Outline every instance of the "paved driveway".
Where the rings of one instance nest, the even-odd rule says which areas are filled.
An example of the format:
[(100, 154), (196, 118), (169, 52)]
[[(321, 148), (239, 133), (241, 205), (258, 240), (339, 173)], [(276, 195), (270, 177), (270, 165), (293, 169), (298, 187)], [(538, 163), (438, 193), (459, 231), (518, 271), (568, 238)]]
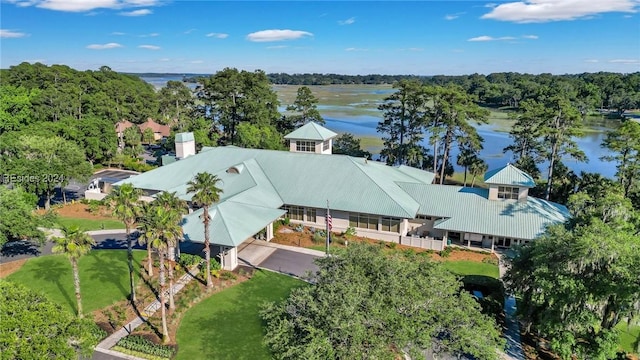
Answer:
[(264, 268), (299, 277), (305, 277), (310, 273), (314, 273), (320, 268), (313, 262), (318, 256), (281, 249), (275, 249), (266, 259), (260, 262), (258, 266)]

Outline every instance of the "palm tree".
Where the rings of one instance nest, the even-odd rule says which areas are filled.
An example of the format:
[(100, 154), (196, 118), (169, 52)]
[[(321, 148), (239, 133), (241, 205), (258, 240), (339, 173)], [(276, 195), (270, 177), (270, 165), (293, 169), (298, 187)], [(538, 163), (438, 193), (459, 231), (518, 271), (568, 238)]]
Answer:
[(481, 176), (488, 170), (488, 166), (486, 162), (480, 158), (476, 158), (473, 163), (472, 162), (469, 166), (469, 173), (473, 176), (472, 180), (471, 187), (474, 187), (475, 181), (477, 176)]
[[(170, 193), (165, 191), (157, 195), (154, 204), (156, 206), (162, 207), (172, 219), (167, 219), (168, 222), (177, 226), (177, 231), (172, 226), (172, 231), (166, 234), (165, 240), (167, 243), (168, 249), (167, 256), (171, 261), (175, 261), (175, 250), (182, 239), (181, 219), (183, 214), (187, 214), (187, 206), (185, 201), (178, 198), (175, 192)], [(168, 267), (169, 289), (169, 308), (173, 310), (175, 308), (173, 292), (173, 282), (174, 278), (173, 273), (173, 264), (170, 263)]]
[(161, 206), (155, 205), (145, 206), (145, 212), (140, 222), (140, 228), (142, 231), (141, 238), (158, 252), (160, 261), (159, 272), (159, 287), (158, 291), (161, 308), (163, 342), (167, 343), (169, 340), (166, 317), (165, 278), (165, 260), (167, 256), (168, 248), (178, 240), (182, 235), (180, 224), (174, 220), (178, 217), (175, 210), (167, 210)]
[(124, 184), (114, 188), (107, 198), (108, 203), (113, 210), (114, 215), (120, 219), (125, 224), (127, 241), (127, 256), (129, 271), (130, 288), (131, 294), (130, 298), (133, 305), (136, 301), (134, 278), (134, 272), (132, 246), (131, 231), (140, 213), (139, 199), (143, 193), (141, 189), (136, 189), (130, 184)]
[(193, 180), (189, 181), (187, 191), (189, 193), (194, 193), (192, 200), (193, 203), (203, 208), (202, 220), (204, 225), (204, 238), (205, 236), (204, 246), (206, 266), (207, 282), (207, 287), (211, 288), (213, 286), (210, 269), (210, 249), (209, 228), (210, 224), (209, 207), (220, 199), (220, 194), (224, 191), (216, 186), (220, 179), (215, 175), (204, 172), (196, 174)]
[(78, 226), (68, 227), (62, 229), (64, 237), (54, 239), (55, 244), (51, 250), (55, 253), (65, 254), (70, 260), (72, 267), (77, 305), (78, 317), (83, 318), (83, 313), (81, 300), (80, 283), (78, 267), (78, 259), (89, 252), (95, 243), (93, 238), (92, 238), (86, 233), (80, 230)]
[(141, 246), (146, 244), (147, 248), (148, 276), (153, 276), (152, 246), (151, 236), (153, 229), (151, 224), (144, 221), (144, 216), (151, 212), (152, 205), (149, 203), (142, 203), (141, 213), (143, 214), (138, 220), (138, 226), (137, 228), (141, 235), (138, 238), (138, 242)]

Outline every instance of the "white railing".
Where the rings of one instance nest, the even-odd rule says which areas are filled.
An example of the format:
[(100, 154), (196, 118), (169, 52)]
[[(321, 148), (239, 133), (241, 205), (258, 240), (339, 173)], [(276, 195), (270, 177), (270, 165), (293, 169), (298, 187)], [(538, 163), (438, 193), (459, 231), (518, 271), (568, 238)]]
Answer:
[(402, 236), (400, 241), (402, 245), (404, 245), (416, 247), (426, 249), (439, 251), (443, 249), (443, 240), (436, 239), (431, 237), (405, 236)]

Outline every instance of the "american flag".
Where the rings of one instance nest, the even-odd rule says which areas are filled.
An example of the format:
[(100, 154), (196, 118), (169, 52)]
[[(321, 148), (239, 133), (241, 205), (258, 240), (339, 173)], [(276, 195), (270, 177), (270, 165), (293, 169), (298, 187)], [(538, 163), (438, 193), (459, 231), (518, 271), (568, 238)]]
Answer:
[(330, 214), (328, 212), (327, 215), (326, 219), (327, 223), (328, 229), (330, 232), (332, 229), (332, 218)]

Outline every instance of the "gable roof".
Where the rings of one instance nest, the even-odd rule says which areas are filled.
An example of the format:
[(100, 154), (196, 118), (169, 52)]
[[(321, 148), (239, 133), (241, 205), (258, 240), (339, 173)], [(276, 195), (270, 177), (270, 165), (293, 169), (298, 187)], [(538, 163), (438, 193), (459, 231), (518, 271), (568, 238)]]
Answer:
[(168, 137), (170, 134), (170, 126), (166, 125), (163, 125), (159, 124), (149, 117), (146, 122), (139, 125), (137, 126), (139, 127), (141, 132), (144, 132), (145, 129), (150, 128), (154, 133), (158, 133), (164, 137)]
[(121, 133), (128, 128), (135, 126), (135, 125), (127, 120), (121, 120), (115, 124), (116, 131), (117, 133)]
[(488, 184), (506, 185), (513, 186), (519, 186), (531, 188), (535, 187), (535, 182), (531, 176), (521, 170), (510, 164), (507, 164), (506, 166), (487, 172), (484, 177), (484, 182)]
[[(413, 218), (420, 205), (408, 194), (399, 187), (397, 182), (430, 183), (434, 174), (416, 169), (411, 176), (400, 170), (375, 161), (341, 155), (332, 155), (320, 156), (314, 154), (230, 147), (215, 147), (206, 149), (198, 154), (122, 181), (116, 185), (129, 182), (138, 188), (160, 191), (176, 191), (182, 198), (189, 200), (191, 195), (186, 194), (186, 184), (199, 172), (207, 172), (218, 175), (222, 180), (223, 198), (230, 196), (236, 201), (244, 198), (246, 202), (255, 204), (258, 199), (265, 199), (273, 207), (275, 197), (284, 204), (321, 208), (325, 208), (328, 200), (332, 209), (402, 218)], [(227, 173), (225, 170), (242, 163), (246, 168), (239, 174)], [(244, 186), (232, 196), (232, 189), (239, 181), (247, 181)], [(252, 180), (242, 178), (246, 171)]]
[(289, 134), (283, 137), (286, 139), (295, 139), (308, 140), (325, 141), (338, 135), (334, 132), (323, 127), (315, 122), (310, 122), (295, 130)]
[[(209, 208), (209, 216), (211, 220), (209, 233), (211, 243), (221, 245), (234, 247), (239, 245), (250, 237), (256, 234), (267, 225), (285, 214), (284, 210), (239, 203), (232, 201), (224, 201)], [(200, 209), (183, 218), (183, 233), (186, 240), (200, 243), (204, 243), (204, 225), (201, 219), (204, 209)]]
[(564, 222), (569, 219), (570, 215), (568, 209), (562, 205), (532, 197), (528, 197), (526, 201), (508, 200), (497, 201), (488, 199), (488, 189), (443, 185), (425, 185), (404, 183), (399, 185), (420, 203), (419, 214), (445, 218), (436, 222), (434, 228), (460, 232), (465, 232), (485, 234), (523, 239), (534, 239), (543, 233), (548, 225)]

